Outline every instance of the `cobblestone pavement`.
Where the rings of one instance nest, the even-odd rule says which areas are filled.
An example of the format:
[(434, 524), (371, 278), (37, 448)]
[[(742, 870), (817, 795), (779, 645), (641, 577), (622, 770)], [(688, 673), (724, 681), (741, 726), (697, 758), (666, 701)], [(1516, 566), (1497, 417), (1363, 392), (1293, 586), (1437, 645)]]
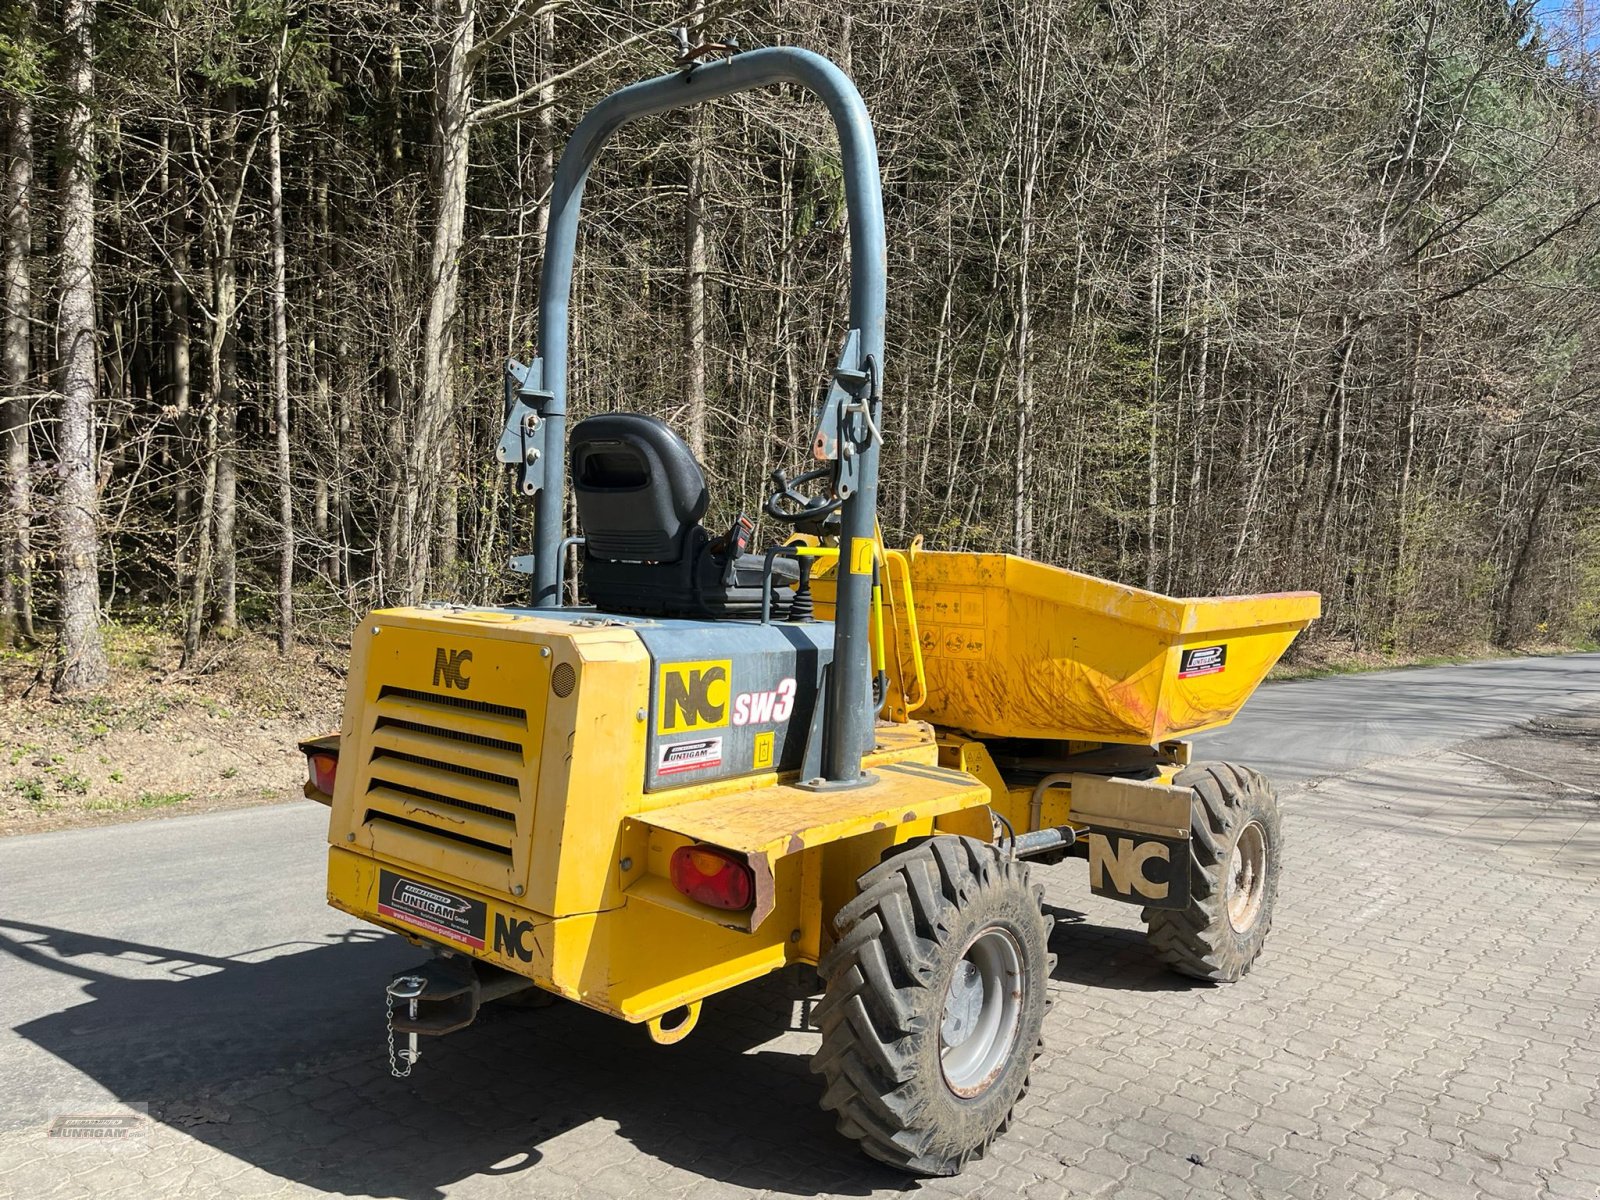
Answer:
[[(1600, 765), (1600, 721), (1573, 718), (1373, 767), (1286, 793), (1287, 866), (1275, 927), (1258, 968), (1239, 985), (1214, 990), (1165, 975), (1145, 950), (1136, 909), (1091, 900), (1078, 863), (1043, 870), (1057, 914), (1055, 998), (1032, 1088), (1010, 1133), (960, 1179), (910, 1183), (858, 1156), (817, 1108), (804, 999), (769, 981), (711, 1003), (691, 1039), (673, 1048), (572, 1006), (491, 1010), (478, 1025), (430, 1048), (410, 1081), (391, 1080), (382, 1064), (377, 981), (416, 955), (408, 946), (353, 930), (240, 955), (187, 952), (183, 928), (147, 942), (70, 932), (38, 921), (0, 920), (5, 946), (20, 963), (8, 985), (43, 992), (64, 976), (73, 999), (22, 1022), (0, 1051), (0, 1195), (23, 1197), (268, 1196), (325, 1193), (390, 1197), (675, 1197), (925, 1194), (958, 1197), (1339, 1197), (1597, 1199), (1600, 1183), (1600, 802), (1589, 787)], [(117, 1111), (116, 1100), (148, 1104), (154, 1118), (128, 1141), (87, 1143), (43, 1136), (46, 1098), (75, 1112)], [(207, 918), (249, 924), (243, 908)]]

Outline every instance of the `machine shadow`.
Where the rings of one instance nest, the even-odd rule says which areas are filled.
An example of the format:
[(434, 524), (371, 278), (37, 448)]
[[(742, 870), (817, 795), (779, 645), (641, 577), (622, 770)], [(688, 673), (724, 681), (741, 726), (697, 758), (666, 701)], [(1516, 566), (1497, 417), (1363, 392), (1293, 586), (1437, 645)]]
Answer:
[[(596, 1119), (611, 1123), (644, 1154), (703, 1176), (745, 1188), (808, 1195), (824, 1190), (854, 1194), (910, 1186), (906, 1177), (870, 1162), (837, 1137), (806, 1062), (808, 1048), (751, 1051), (790, 1029), (795, 993), (776, 979), (708, 1001), (696, 1034), (676, 1047), (655, 1047), (646, 1032), (566, 1003), (531, 1010), (491, 1004), (473, 1027), (428, 1045), (410, 1080), (393, 1079), (385, 1061), (382, 981), (417, 960), (418, 951), (399, 938), (364, 931), (301, 947), (278, 947), (263, 962), (217, 958), (0, 920), (0, 951), (84, 979), (87, 1002), (19, 1026), (17, 1032), (129, 1102), (147, 1102), (157, 1121), (280, 1178), (332, 1193), (430, 1200), (471, 1175), (529, 1172), (547, 1156), (546, 1143)], [(586, 1179), (609, 1163), (587, 1161), (590, 1144), (567, 1144), (551, 1163), (569, 1178)], [(168, 978), (128, 980), (84, 961), (106, 958), (168, 969)]]
[(1056, 918), (1049, 945), (1057, 959), (1052, 978), (1055, 983), (1125, 991), (1161, 992), (1188, 991), (1212, 986), (1176, 975), (1159, 962), (1147, 942), (1143, 929), (1090, 924), (1084, 912), (1049, 904), (1046, 909)]

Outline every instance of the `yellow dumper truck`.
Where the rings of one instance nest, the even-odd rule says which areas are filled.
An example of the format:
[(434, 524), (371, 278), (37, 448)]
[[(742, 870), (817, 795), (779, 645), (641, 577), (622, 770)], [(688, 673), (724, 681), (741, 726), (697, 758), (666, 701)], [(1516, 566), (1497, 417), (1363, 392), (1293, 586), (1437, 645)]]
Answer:
[[(1029, 862), (1085, 859), (1092, 892), (1141, 906), (1154, 952), (1177, 972), (1222, 983), (1238, 979), (1258, 956), (1271, 921), (1280, 860), (1280, 816), (1270, 784), (1245, 766), (1191, 763), (1185, 736), (1226, 724), (1319, 607), (1314, 593), (1177, 600), (1011, 556), (886, 547), (875, 520), (884, 374), (884, 229), (874, 134), (858, 92), (826, 58), (784, 47), (699, 64), (617, 91), (583, 118), (562, 158), (553, 189), (536, 361), (508, 364), (500, 458), (536, 511), (529, 604), (489, 608), (433, 605), (375, 611), (356, 629), (341, 733), (306, 744), (309, 794), (330, 804), (329, 903), (431, 950), (426, 963), (389, 981), (392, 1068), (409, 1074), (420, 1040), (466, 1026), (486, 1001), (536, 987), (645, 1028), (661, 1044), (689, 1036), (708, 997), (792, 964), (813, 965), (823, 982), (815, 1070), (840, 1131), (874, 1157), (915, 1174), (953, 1174), (1003, 1130), (1037, 1053), (1051, 970), (1050, 925)], [(636, 117), (776, 83), (798, 84), (824, 101), (839, 132), (852, 243), (850, 325), (818, 411), (808, 470), (792, 480), (779, 470), (763, 511), (783, 532), (758, 549), (748, 517), (708, 530), (706, 480), (685, 443), (659, 419), (636, 413), (597, 414), (566, 428), (567, 308), (584, 177), (612, 132)], [(564, 537), (568, 487), (583, 534)], [(562, 602), (577, 583), (585, 603)]]

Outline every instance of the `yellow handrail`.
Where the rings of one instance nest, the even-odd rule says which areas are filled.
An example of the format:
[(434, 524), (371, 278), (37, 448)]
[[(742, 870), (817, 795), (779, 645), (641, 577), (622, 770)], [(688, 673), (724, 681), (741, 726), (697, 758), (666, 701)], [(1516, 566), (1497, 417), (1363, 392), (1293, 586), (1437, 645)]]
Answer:
[[(927, 687), (909, 561), (902, 551), (883, 549), (884, 561), (892, 568), (887, 572), (892, 585), (894, 578), (894, 566), (899, 569), (904, 601), (905, 623), (911, 658), (911, 677), (916, 683), (915, 700), (908, 695), (905, 706), (908, 714), (920, 708), (927, 701)], [(894, 594), (891, 589), (891, 604)]]
[[(896, 678), (901, 694), (901, 703), (896, 708), (897, 719), (904, 720), (927, 702), (927, 685), (909, 561), (902, 551), (886, 549), (880, 540), (874, 540), (873, 549), (878, 578), (873, 587), (871, 631), (874, 670), (887, 675), (889, 635), (894, 637)], [(816, 559), (821, 579), (837, 567), (838, 547), (812, 544), (793, 545), (796, 554)], [(882, 612), (885, 602), (897, 616), (886, 627)], [(897, 618), (903, 610), (905, 639), (909, 644), (909, 651), (901, 646), (901, 621)]]

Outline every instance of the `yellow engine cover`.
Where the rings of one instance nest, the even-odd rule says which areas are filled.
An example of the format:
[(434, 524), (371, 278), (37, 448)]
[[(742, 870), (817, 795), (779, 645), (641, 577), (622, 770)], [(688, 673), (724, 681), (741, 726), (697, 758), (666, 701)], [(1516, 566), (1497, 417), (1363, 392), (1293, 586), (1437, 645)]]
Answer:
[(499, 610), (397, 609), (377, 612), (357, 630), (344, 715), (339, 771), (330, 822), (330, 841), (506, 897), (549, 915), (596, 911), (621, 901), (614, 871), (562, 869), (612, 855), (621, 818), (639, 796), (646, 731), (650, 659), (635, 633), (626, 627), (576, 623)]
[[(990, 789), (965, 772), (939, 768), (933, 730), (924, 724), (880, 726), (880, 747), (865, 760), (875, 785), (846, 792), (807, 792), (755, 757), (737, 778), (708, 774), (671, 790), (647, 790), (649, 749), (662, 723), (659, 624), (655, 659), (634, 623), (574, 613), (553, 617), (528, 611), (421, 608), (378, 611), (355, 634), (330, 824), (329, 901), (336, 907), (413, 938), (525, 974), (547, 988), (628, 1020), (647, 1020), (795, 960), (816, 961), (832, 913), (854, 893), (854, 879), (888, 847), (989, 802)], [(710, 842), (745, 858), (756, 881), (757, 903), (734, 914), (697, 904), (674, 890), (669, 881), (671, 852), (691, 842)], [(684, 653), (700, 657), (707, 629), (684, 626)], [(735, 697), (718, 695), (704, 720), (732, 720)]]

